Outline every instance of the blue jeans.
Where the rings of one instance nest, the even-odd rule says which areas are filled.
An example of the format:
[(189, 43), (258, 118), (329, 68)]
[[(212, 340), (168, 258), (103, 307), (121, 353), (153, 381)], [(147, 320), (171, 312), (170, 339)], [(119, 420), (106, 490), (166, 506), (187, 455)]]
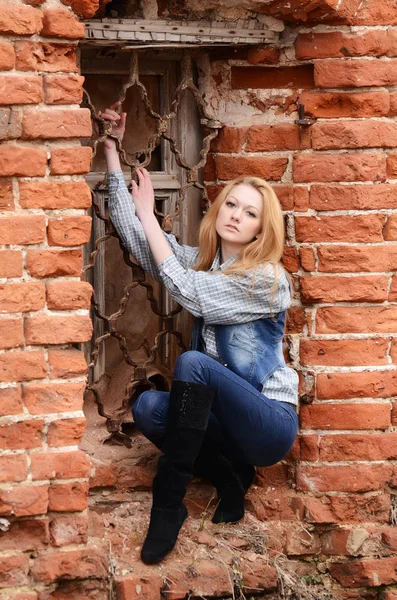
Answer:
[[(215, 360), (202, 353), (195, 351), (189, 351), (178, 357), (173, 379), (210, 386), (216, 393), (209, 421), (207, 433), (229, 456), (257, 466), (269, 466), (277, 463), (286, 455), (293, 445), (298, 430), (298, 419), (294, 405), (269, 399), (240, 377)], [(149, 390), (144, 392), (139, 396), (132, 409), (135, 422), (139, 430), (149, 439), (160, 446), (165, 435), (168, 411), (169, 393)]]

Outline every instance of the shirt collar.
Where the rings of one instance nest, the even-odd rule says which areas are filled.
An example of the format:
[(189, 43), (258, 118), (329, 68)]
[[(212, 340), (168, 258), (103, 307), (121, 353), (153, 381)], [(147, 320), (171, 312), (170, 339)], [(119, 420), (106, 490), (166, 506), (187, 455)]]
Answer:
[(212, 264), (210, 270), (212, 271), (221, 270), (221, 271), (225, 270), (236, 260), (237, 254), (233, 256), (229, 259), (221, 264), (221, 252), (220, 248), (218, 248)]

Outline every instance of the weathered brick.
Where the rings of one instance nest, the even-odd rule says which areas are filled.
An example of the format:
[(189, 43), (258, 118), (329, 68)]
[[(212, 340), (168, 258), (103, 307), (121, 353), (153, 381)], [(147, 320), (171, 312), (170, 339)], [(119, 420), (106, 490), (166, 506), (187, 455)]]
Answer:
[(316, 33), (299, 34), (295, 43), (296, 56), (299, 60), (303, 60), (357, 56), (381, 56), (387, 53), (389, 46), (389, 40), (387, 32), (383, 30), (371, 30), (360, 33), (345, 34), (340, 31)]
[(231, 180), (239, 176), (248, 175), (257, 176), (267, 180), (280, 180), (286, 169), (288, 161), (286, 157), (240, 157), (217, 155), (215, 158), (217, 177), (224, 180)]
[(45, 240), (45, 215), (30, 215), (28, 216), (10, 216), (0, 218), (0, 244), (9, 245), (17, 244), (18, 245), (38, 244)]
[(90, 461), (88, 456), (82, 451), (63, 453), (49, 452), (35, 453), (31, 455), (31, 471), (33, 480), (61, 479), (88, 478), (90, 467)]
[(84, 19), (88, 19), (93, 17), (100, 7), (99, 0), (62, 0), (62, 3), (67, 6), (70, 6), (75, 14)]
[(0, 286), (0, 311), (14, 313), (36, 311), (44, 307), (45, 303), (45, 287), (43, 283), (39, 282), (27, 282), (25, 283), (6, 283)]
[(84, 383), (78, 383), (46, 384), (37, 384), (25, 385), (23, 391), (23, 400), (30, 414), (36, 415), (57, 413), (62, 412), (70, 412), (82, 410), (85, 385)]
[(397, 277), (393, 275), (389, 293), (389, 299), (388, 297), (389, 302), (395, 302), (397, 299)]
[(7, 416), (12, 415), (19, 414), (23, 412), (23, 407), (21, 393), (21, 387), (19, 386), (14, 387), (0, 388), (0, 416)]
[(369, 306), (365, 307), (326, 307), (317, 309), (316, 322), (316, 333), (395, 333), (397, 324), (397, 306), (386, 306), (372, 307)]
[(389, 99), (390, 97), (390, 103), (389, 116), (396, 116), (397, 114), (397, 92), (392, 92), (394, 93), (390, 93)]
[(315, 123), (312, 127), (312, 147), (319, 150), (345, 148), (365, 148), (378, 147), (380, 148), (397, 146), (397, 124), (392, 121), (368, 121), (348, 121), (321, 123)]
[(323, 465), (307, 465), (298, 467), (297, 476), (297, 489), (314, 492), (329, 491), (358, 492), (366, 492), (384, 489), (391, 477), (392, 473), (392, 466), (385, 464), (360, 464), (356, 465), (339, 465), (335, 466)]
[(327, 241), (336, 242), (340, 241), (349, 242), (376, 242), (383, 241), (382, 230), (384, 222), (384, 215), (380, 214), (373, 214), (369, 215), (345, 216), (337, 216), (295, 217), (296, 240), (300, 242), (322, 242)]
[(26, 480), (28, 472), (27, 465), (27, 459), (26, 455), (18, 455), (0, 456), (0, 482), (3, 483), (23, 481)]
[(397, 25), (397, 16), (395, 10), (395, 5), (393, 0), (384, 0), (380, 3), (376, 0), (368, 0), (364, 5), (360, 5), (360, 10), (358, 10), (351, 22), (354, 25)]
[(313, 65), (301, 65), (292, 67), (244, 67), (236, 66), (231, 68), (231, 84), (233, 89), (247, 89), (251, 88), (268, 89), (299, 88), (297, 89), (309, 89), (314, 87), (314, 82)]
[(346, 526), (346, 523), (379, 522), (387, 523), (389, 521), (390, 507), (390, 496), (385, 494), (378, 495), (366, 494), (333, 496), (323, 495), (319, 497), (309, 497), (305, 492), (304, 496), (296, 501), (298, 508), (302, 507), (305, 521), (312, 523), (340, 523)]
[(5, 180), (2, 182), (0, 182), (0, 210), (3, 211), (13, 210), (14, 208), (13, 192), (12, 187), (12, 182), (9, 180)]
[(16, 68), (21, 71), (62, 72), (75, 72), (79, 69), (76, 64), (76, 47), (71, 45), (48, 43), (43, 43), (17, 40), (15, 43), (16, 61)]
[(381, 154), (327, 154), (304, 154), (294, 156), (293, 163), (293, 171), (294, 181), (298, 183), (354, 181), (384, 181), (386, 178), (386, 156)]
[(47, 283), (47, 302), (48, 308), (56, 310), (74, 310), (82, 308), (89, 308), (92, 294), (92, 287), (88, 282), (70, 281), (55, 281)]
[(391, 208), (397, 208), (397, 186), (390, 184), (367, 185), (365, 184), (341, 185), (319, 185), (313, 184), (310, 189), (310, 196), (309, 203), (310, 207), (316, 210), (361, 210)]
[(397, 395), (397, 371), (373, 371), (369, 372), (343, 373), (320, 373), (317, 377), (317, 395), (319, 399), (340, 399), (369, 397), (374, 398), (385, 398)]
[(51, 174), (55, 175), (84, 174), (89, 172), (90, 170), (92, 154), (92, 149), (86, 146), (84, 147), (62, 148), (52, 148), (50, 164)]
[(307, 91), (302, 93), (298, 101), (305, 105), (305, 113), (310, 116), (319, 118), (348, 117), (377, 117), (389, 115), (390, 105), (390, 97), (388, 93), (380, 91), (376, 92), (311, 92)]
[(317, 247), (318, 261), (318, 270), (325, 272), (342, 272), (346, 273), (368, 271), (393, 271), (397, 269), (397, 247), (391, 246), (340, 246), (336, 245), (328, 246), (323, 246)]
[(87, 208), (91, 206), (91, 194), (90, 189), (86, 182), (35, 182), (20, 182), (19, 186), (20, 196), (20, 203), (23, 208), (64, 209), (62, 208)]
[(30, 35), (38, 34), (40, 32), (42, 25), (42, 15), (41, 11), (31, 7), (22, 5), (17, 5), (5, 3), (0, 3), (0, 30), (1, 34)]
[(388, 285), (388, 276), (356, 276), (352, 277), (334, 276), (300, 277), (300, 284), (302, 302), (306, 303), (319, 302), (328, 302), (326, 303), (353, 301), (358, 302), (362, 301), (383, 302), (387, 299)]
[[(63, 378), (67, 378), (84, 374), (87, 369), (87, 364), (83, 352), (71, 347), (70, 349), (49, 349), (48, 352), (49, 374), (50, 378), (54, 379)], [(56, 287), (56, 281), (48, 285)]]
[(376, 365), (388, 364), (387, 354), (388, 350), (389, 340), (381, 338), (375, 339), (345, 340), (302, 340), (300, 345), (301, 363), (304, 365), (324, 365), (347, 366)]
[(76, 75), (46, 75), (44, 78), (44, 95), (46, 104), (80, 104), (83, 96), (83, 87), (84, 77)]
[(3, 71), (9, 70), (14, 68), (15, 64), (15, 53), (13, 44), (5, 42), (0, 42), (0, 70)]
[(278, 65), (280, 58), (280, 49), (273, 47), (255, 48), (256, 47), (248, 49), (247, 62), (252, 65), (264, 64), (271, 65)]
[(26, 139), (49, 139), (66, 138), (91, 137), (92, 132), (90, 114), (88, 109), (80, 108), (82, 109), (58, 110), (47, 110), (25, 109), (23, 117), (23, 137)]
[(29, 557), (25, 553), (20, 555), (6, 556), (0, 556), (0, 588), (28, 585), (29, 581), (28, 573), (29, 567)]
[(57, 37), (69, 39), (78, 39), (84, 37), (85, 32), (85, 28), (84, 24), (79, 22), (79, 21), (72, 12), (58, 8), (49, 8), (44, 11), (43, 29), (42, 27), (41, 35), (45, 37)]
[(334, 60), (322, 60), (316, 61), (314, 68), (314, 77), (316, 87), (330, 88), (351, 87), (377, 87), (397, 85), (397, 71), (396, 66), (397, 60), (393, 59), (386, 60), (378, 59), (369, 59), (365, 60), (355, 59), (336, 59)]
[(301, 333), (305, 326), (306, 322), (306, 318), (304, 309), (299, 307), (291, 307), (288, 311), (286, 321), (286, 333)]
[(13, 550), (17, 550), (21, 552), (32, 550), (36, 551), (45, 548), (49, 542), (49, 531), (47, 519), (29, 519), (11, 522), (7, 531), (2, 531), (0, 538), (0, 551)]
[(397, 177), (397, 154), (389, 154), (387, 158), (387, 175), (389, 179), (396, 179)]
[(87, 507), (88, 493), (88, 483), (84, 482), (73, 482), (75, 483), (54, 484), (50, 486), (49, 493), (49, 510), (57, 512), (77, 512), (85, 510)]
[(49, 526), (51, 544), (58, 547), (66, 545), (87, 543), (88, 537), (88, 515), (68, 515), (66, 516), (57, 516), (51, 519)]
[(44, 423), (42, 420), (32, 420), (30, 421), (25, 421), (13, 422), (0, 425), (0, 448), (4, 450), (28, 449), (33, 448), (38, 448), (42, 447), (42, 438)]
[(78, 445), (85, 430), (86, 421), (84, 417), (78, 418), (64, 419), (51, 422), (48, 429), (47, 440), (48, 445), (54, 447), (60, 447), (74, 445)]
[(43, 99), (43, 82), (41, 76), (16, 76), (2, 75), (0, 78), (0, 105), (17, 104), (31, 104), (40, 103)]
[(78, 276), (81, 274), (82, 262), (82, 254), (81, 250), (32, 250), (27, 252), (26, 267), (30, 274), (34, 277), (43, 278), (47, 277)]
[(44, 176), (46, 171), (47, 155), (45, 151), (37, 148), (21, 147), (6, 145), (0, 146), (0, 176)]
[(23, 259), (21, 251), (5, 250), (0, 251), (0, 277), (3, 278), (21, 277), (23, 270)]
[(287, 271), (291, 273), (295, 273), (299, 271), (300, 267), (299, 255), (296, 248), (289, 246), (285, 246), (283, 252), (282, 261), (281, 261), (284, 267)]
[(0, 108), (0, 141), (5, 141), (12, 140), (16, 139), (20, 137), (22, 133), (22, 111), (19, 109), (13, 107), (11, 108)]
[(282, 150), (294, 150), (303, 147), (301, 143), (299, 127), (294, 124), (283, 124), (274, 126), (270, 125), (256, 125), (249, 128), (247, 134), (246, 152), (258, 152)]
[(388, 585), (397, 583), (397, 558), (365, 559), (361, 558), (356, 560), (352, 560), (348, 562), (341, 562), (329, 563), (329, 571), (332, 577), (345, 587), (350, 588)]
[(41, 315), (36, 317), (28, 317), (25, 322), (25, 333), (26, 343), (33, 345), (74, 343), (87, 341), (91, 338), (92, 328), (92, 324), (89, 316), (79, 315), (58, 317), (54, 316)]
[(48, 507), (48, 486), (23, 486), (19, 485), (18, 487), (12, 487), (8, 489), (0, 489), (0, 514), (5, 516), (10, 515), (17, 517), (46, 514)]
[(289, 185), (276, 184), (272, 184), (272, 189), (276, 194), (282, 208), (282, 210), (294, 210), (294, 190), (293, 186)]
[(397, 238), (397, 215), (390, 215), (385, 225), (383, 232), (384, 236), (384, 239), (388, 241), (395, 241)]
[(297, 212), (306, 212), (309, 208), (309, 191), (308, 187), (304, 186), (294, 186), (294, 210)]
[[(302, 405), (300, 413), (301, 426), (303, 429), (338, 430), (360, 430), (387, 429), (390, 425), (390, 407), (386, 404), (381, 404), (322, 404)], [(344, 460), (347, 460), (347, 454)]]
[(0, 319), (0, 349), (6, 349), (18, 347), (24, 345), (23, 319), (18, 318), (16, 319)]
[(86, 578), (103, 578), (107, 576), (108, 568), (108, 559), (107, 554), (104, 550), (93, 547), (81, 550), (61, 551), (53, 552), (50, 554), (42, 554), (35, 559), (31, 572), (35, 581), (47, 583), (65, 579)]
[(153, 575), (149, 577), (144, 577), (137, 575), (120, 579), (117, 583), (117, 593), (120, 600), (161, 600), (162, 578), (158, 575)]
[(45, 377), (47, 373), (47, 369), (43, 351), (19, 351), (6, 353), (0, 355), (0, 382), (27, 381), (34, 379), (41, 379)]
[(59, 216), (59, 217), (48, 219), (48, 244), (54, 246), (75, 246), (87, 243), (89, 241), (91, 233), (91, 224), (92, 220), (90, 216)]
[(370, 461), (393, 460), (397, 459), (397, 432), (377, 434), (373, 433), (367, 434), (341, 434), (326, 436), (322, 437), (319, 444), (319, 458), (323, 461), (345, 461), (346, 459), (358, 461)]

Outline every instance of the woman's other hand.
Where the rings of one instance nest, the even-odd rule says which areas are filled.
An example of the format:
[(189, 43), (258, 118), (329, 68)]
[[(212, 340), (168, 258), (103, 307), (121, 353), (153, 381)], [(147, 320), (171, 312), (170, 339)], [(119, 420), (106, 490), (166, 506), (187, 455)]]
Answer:
[(144, 168), (138, 168), (136, 171), (138, 179), (138, 184), (134, 181), (131, 182), (132, 190), (132, 195), (136, 209), (136, 212), (141, 222), (148, 218), (151, 218), (154, 214), (154, 192), (151, 180), (148, 171)]
[[(118, 101), (103, 111), (97, 111), (99, 112), (95, 115), (107, 121), (111, 124), (111, 134), (118, 138), (122, 140), (125, 132), (126, 122), (126, 113), (122, 113), (120, 114), (116, 112), (122, 103)], [(111, 138), (107, 137), (104, 143), (105, 149), (111, 149), (115, 147), (115, 141)]]

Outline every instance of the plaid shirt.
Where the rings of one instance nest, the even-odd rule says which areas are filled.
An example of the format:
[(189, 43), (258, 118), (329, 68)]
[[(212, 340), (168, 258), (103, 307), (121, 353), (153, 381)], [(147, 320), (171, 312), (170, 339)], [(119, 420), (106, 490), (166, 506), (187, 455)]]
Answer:
[[(115, 170), (108, 175), (109, 195), (109, 215), (124, 245), (140, 264), (154, 279), (161, 281), (174, 299), (196, 317), (202, 317), (204, 321), (202, 335), (208, 356), (218, 359), (214, 328), (211, 325), (226, 325), (243, 323), (271, 316), (287, 309), (290, 304), (290, 292), (288, 280), (283, 269), (279, 269), (276, 289), (273, 291), (275, 269), (269, 263), (258, 270), (254, 279), (251, 272), (236, 276), (221, 273), (234, 261), (234, 257), (222, 264), (219, 249), (209, 272), (195, 271), (192, 267), (196, 264), (198, 256), (198, 248), (178, 244), (174, 235), (164, 233), (173, 251), (173, 255), (169, 256), (159, 265), (155, 264), (141, 224), (136, 214), (134, 204), (126, 186), (122, 170)], [(283, 367), (274, 373), (265, 383), (263, 393), (271, 399), (297, 404), (297, 391), (298, 377), (296, 372), (288, 367)]]

